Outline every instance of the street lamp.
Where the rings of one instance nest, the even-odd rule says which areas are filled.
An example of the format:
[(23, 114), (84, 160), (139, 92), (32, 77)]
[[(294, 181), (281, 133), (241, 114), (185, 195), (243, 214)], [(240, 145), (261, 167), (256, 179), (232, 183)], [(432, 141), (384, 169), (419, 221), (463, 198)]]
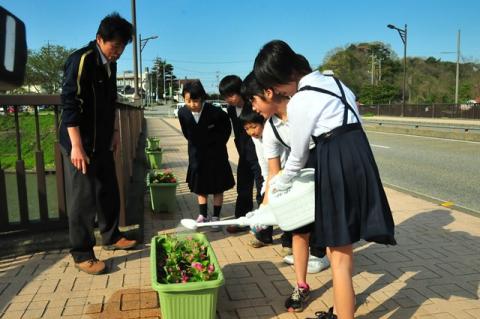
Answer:
[(401, 38), (404, 45), (404, 71), (403, 82), (402, 101), (401, 116), (403, 117), (404, 116), (405, 106), (405, 100), (406, 80), (406, 59), (407, 39), (407, 25), (406, 23), (404, 29), (401, 29), (391, 24), (386, 25), (388, 28), (397, 30)]
[[(140, 48), (139, 52), (140, 58), (139, 57), (140, 65), (140, 86), (143, 90), (143, 86), (142, 73), (143, 73), (142, 66), (142, 52), (149, 40), (156, 39), (159, 37), (155, 35), (142, 39), (141, 34), (139, 34), (139, 42)], [(143, 104), (143, 97), (141, 97), (142, 99), (142, 106)]]

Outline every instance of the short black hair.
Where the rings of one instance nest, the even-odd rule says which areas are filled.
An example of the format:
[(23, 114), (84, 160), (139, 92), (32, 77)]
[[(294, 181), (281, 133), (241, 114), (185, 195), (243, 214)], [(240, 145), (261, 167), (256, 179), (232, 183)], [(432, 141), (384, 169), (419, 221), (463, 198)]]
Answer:
[(102, 19), (96, 34), (99, 35), (105, 41), (120, 40), (125, 46), (132, 41), (133, 33), (133, 28), (132, 24), (120, 16), (117, 12), (113, 12)]
[(220, 81), (219, 86), (219, 92), (222, 97), (226, 97), (233, 94), (241, 94), (241, 89), (242, 81), (240, 77), (235, 75), (229, 75), (227, 76), (226, 76)]
[(242, 109), (239, 119), (240, 122), (243, 126), (250, 123), (254, 123), (264, 125), (265, 122), (265, 118), (260, 114), (256, 112), (252, 109), (252, 105), (248, 102)]
[(262, 98), (264, 97), (264, 88), (257, 80), (253, 71), (251, 71), (245, 78), (243, 81), (241, 88), (241, 94), (245, 101), (251, 101), (253, 98), (253, 96), (258, 96)]
[(206, 99), (207, 95), (202, 84), (199, 80), (196, 80), (192, 81), (186, 82), (183, 88), (182, 95), (184, 98), (186, 93), (189, 93), (191, 99), (200, 99), (203, 101)]
[(286, 42), (279, 40), (273, 40), (263, 46), (255, 59), (254, 66), (254, 72), (257, 79), (264, 87), (269, 88), (279, 84), (287, 84), (288, 82), (292, 81), (294, 76), (303, 76), (313, 71), (305, 57), (294, 52)]

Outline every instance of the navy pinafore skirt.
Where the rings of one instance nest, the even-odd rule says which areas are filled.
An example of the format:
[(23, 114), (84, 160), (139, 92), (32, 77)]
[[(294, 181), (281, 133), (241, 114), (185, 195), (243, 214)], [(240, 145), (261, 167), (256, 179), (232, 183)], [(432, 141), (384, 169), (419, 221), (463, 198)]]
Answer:
[[(332, 92), (319, 88), (307, 86), (299, 90), (311, 90), (332, 95), (342, 100), (345, 107), (343, 122), (342, 126), (336, 128), (331, 131), (314, 138), (316, 145), (316, 161), (315, 218), (316, 245), (324, 247), (337, 247), (352, 244), (362, 239), (382, 244), (395, 245), (393, 217), (381, 182), (377, 166), (366, 135), (355, 112), (346, 99), (341, 83), (335, 79), (343, 96), (339, 96)], [(347, 124), (347, 113), (349, 109), (357, 118), (358, 123)]]

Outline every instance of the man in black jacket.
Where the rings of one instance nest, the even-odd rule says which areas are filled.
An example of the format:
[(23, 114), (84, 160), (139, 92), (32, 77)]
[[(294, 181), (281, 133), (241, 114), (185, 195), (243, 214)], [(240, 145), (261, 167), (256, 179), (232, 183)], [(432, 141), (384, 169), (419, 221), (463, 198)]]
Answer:
[[(220, 94), (228, 104), (227, 112), (231, 120), (235, 138), (234, 140), (239, 156), (237, 168), (237, 199), (235, 209), (235, 217), (238, 218), (253, 210), (253, 187), (255, 182), (257, 190), (256, 197), (258, 205), (261, 203), (261, 196), (260, 192), (263, 179), (256, 154), (255, 147), (251, 138), (246, 132), (242, 124), (238, 118), (245, 104), (250, 102), (244, 100), (241, 95), (241, 89), (242, 81), (237, 75), (229, 75), (220, 80), (219, 87)], [(249, 227), (228, 226), (227, 231), (231, 233), (247, 230)]]
[(70, 55), (65, 64), (62, 92), (62, 111), (59, 138), (63, 156), (70, 240), (72, 246), (71, 253), (77, 268), (89, 274), (99, 274), (105, 272), (105, 263), (96, 259), (93, 249), (95, 245), (94, 226), (96, 215), (105, 250), (128, 249), (136, 245), (136, 241), (126, 239), (118, 229), (120, 203), (113, 154), (117, 148), (119, 140), (118, 130), (115, 126), (117, 88), (116, 83), (116, 61), (121, 55), (126, 45), (132, 41), (133, 26), (117, 13), (112, 13), (101, 21), (95, 40)]

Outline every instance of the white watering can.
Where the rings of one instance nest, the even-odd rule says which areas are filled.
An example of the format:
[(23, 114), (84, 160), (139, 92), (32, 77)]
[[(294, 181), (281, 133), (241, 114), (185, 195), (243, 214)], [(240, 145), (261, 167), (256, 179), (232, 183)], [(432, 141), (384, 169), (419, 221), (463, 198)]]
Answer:
[(271, 226), (278, 225), (283, 231), (290, 231), (314, 222), (315, 218), (315, 198), (314, 169), (309, 168), (300, 170), (298, 175), (294, 177), (291, 189), (286, 193), (279, 196), (270, 193), (268, 205), (264, 205), (246, 216), (235, 219), (211, 222), (198, 223), (192, 219), (182, 219), (181, 223), (184, 227), (194, 230), (198, 227), (231, 225), (248, 226), (260, 225)]

